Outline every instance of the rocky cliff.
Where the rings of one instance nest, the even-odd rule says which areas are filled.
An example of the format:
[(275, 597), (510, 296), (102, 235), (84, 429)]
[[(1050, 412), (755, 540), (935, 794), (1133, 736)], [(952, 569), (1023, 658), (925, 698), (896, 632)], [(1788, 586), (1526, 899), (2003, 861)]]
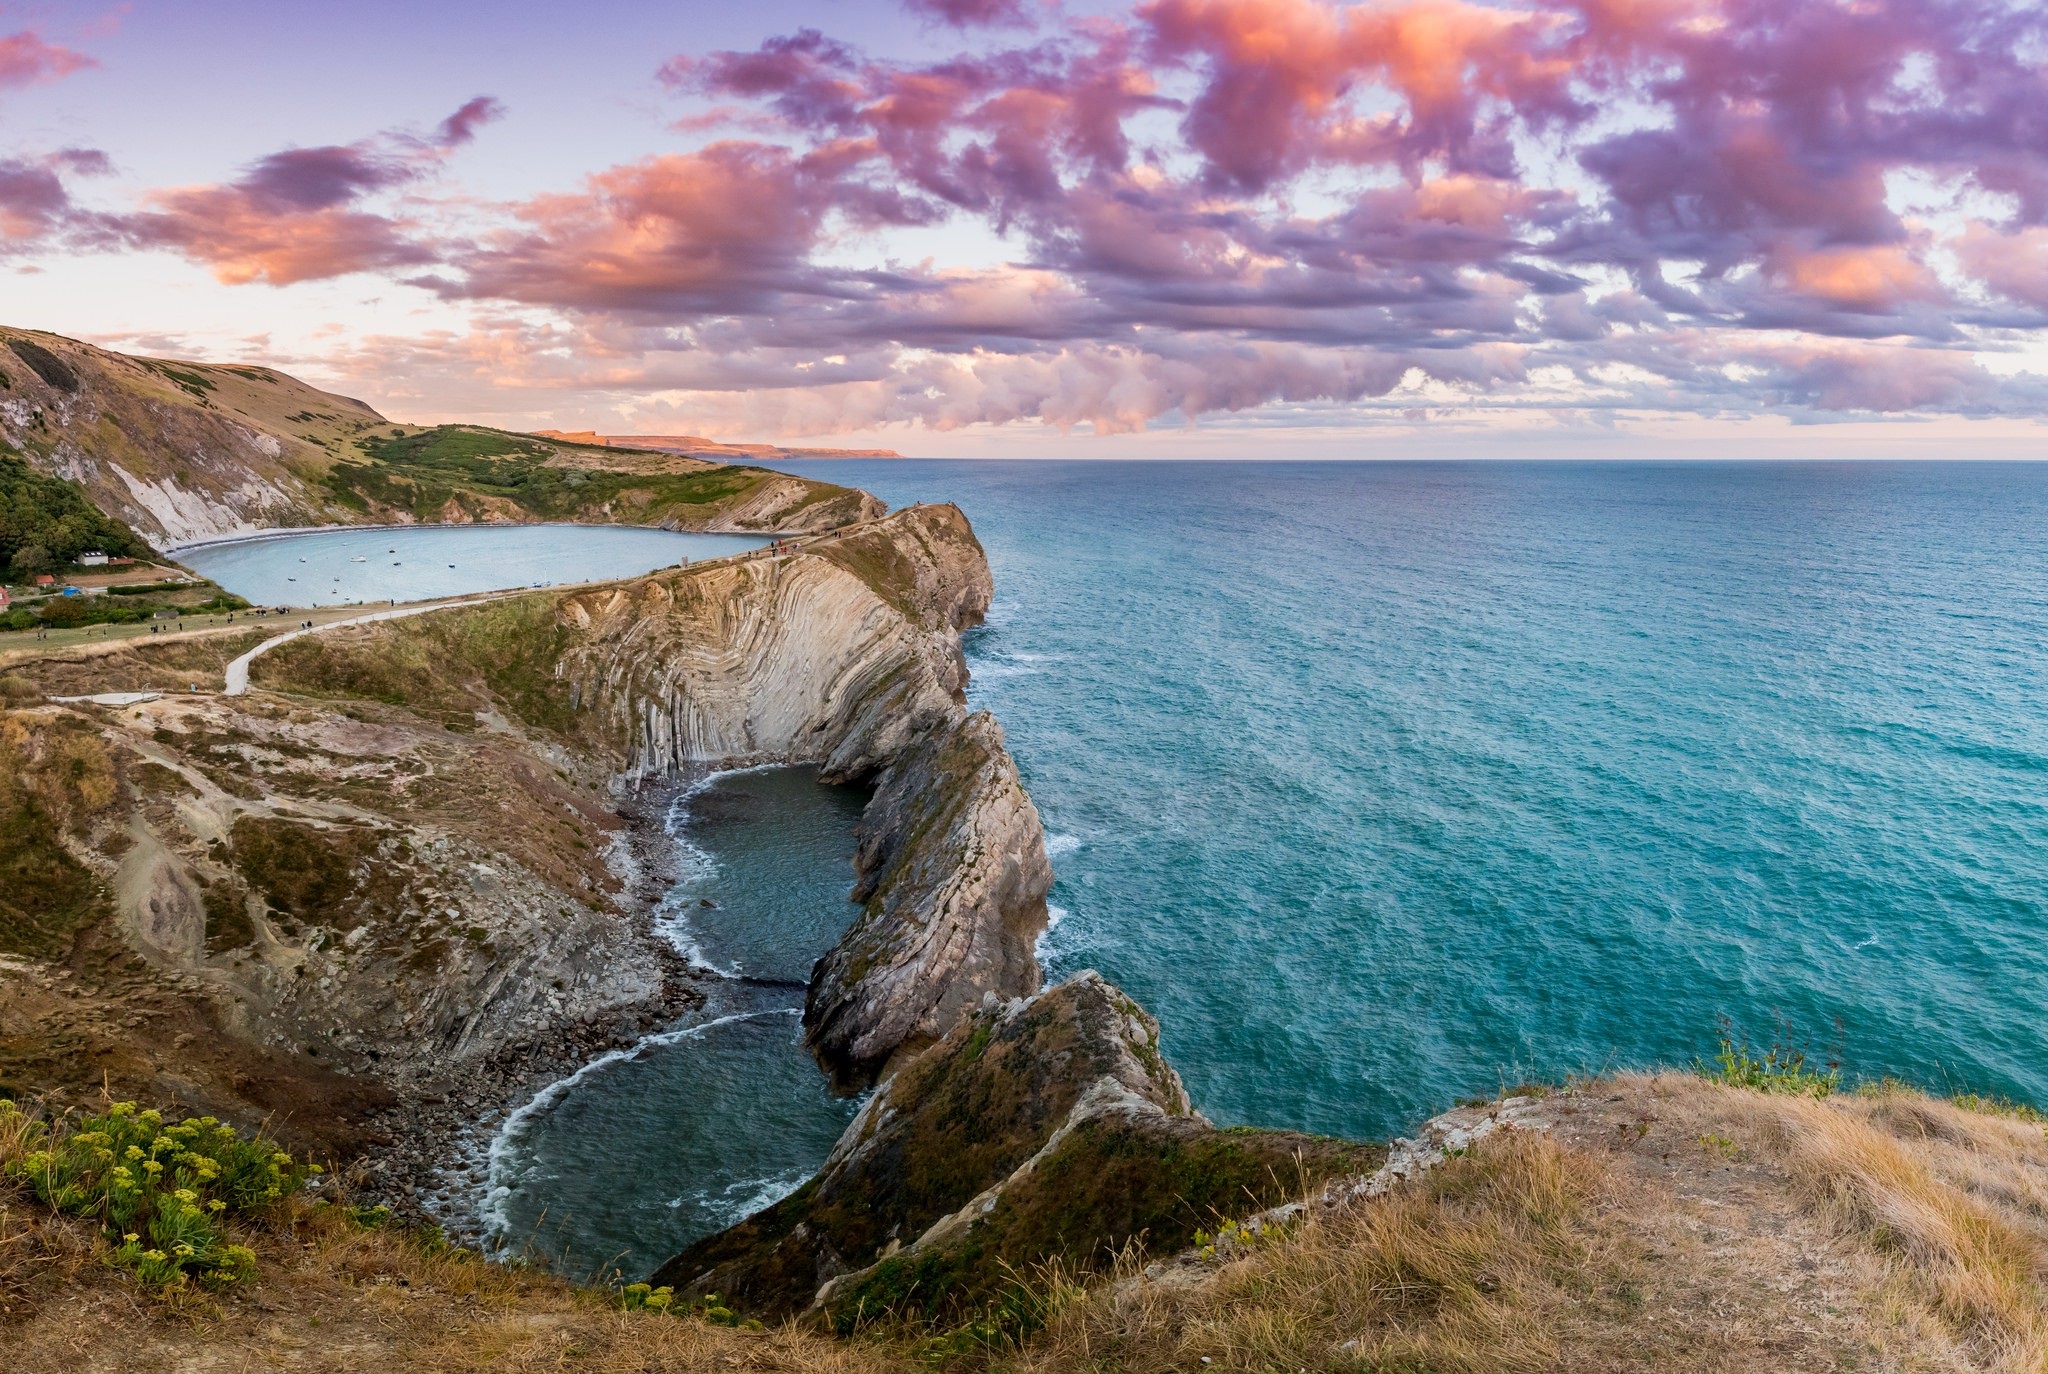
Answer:
[[(23, 1091), (99, 1085), (244, 1120), (275, 1115), (283, 1128), (350, 1154), (391, 1089), (415, 1097), (473, 1085), (478, 1065), (522, 1046), (560, 1044), (571, 1031), (637, 1027), (669, 998), (661, 947), (646, 930), (625, 817), (604, 787), (552, 766), (538, 737), (438, 701), (411, 707), (359, 695), (215, 695), (226, 659), (268, 632), (20, 665), (4, 680), (14, 700), (0, 714), (0, 868), (13, 877), (0, 913), (0, 1083)], [(124, 707), (37, 699), (111, 687), (163, 693)]]
[[(249, 697), (214, 696), (225, 660), (269, 631), (41, 660), (21, 667), (25, 704), (13, 717), (22, 759), (57, 769), (79, 749), (106, 784), (93, 807), (71, 806), (37, 853), (104, 893), (105, 918), (79, 922), (135, 957), (232, 1040), (306, 1064), (428, 1093), (516, 1046), (647, 1014), (678, 994), (633, 885), (649, 857), (629, 844), (638, 782), (763, 761), (819, 764), (830, 777), (876, 779), (878, 801), (862, 823), (864, 913), (813, 1000), (814, 1038), (827, 1062), (856, 1082), (905, 1044), (926, 1044), (987, 992), (1007, 998), (1037, 990), (1031, 951), (1050, 878), (1040, 828), (991, 720), (966, 712), (960, 635), (988, 605), (988, 568), (963, 516), (953, 507), (916, 508), (827, 539), (584, 591), (536, 594), (301, 639), (255, 661)], [(117, 708), (34, 700), (123, 689), (166, 692), (160, 699)], [(23, 937), (20, 954), (58, 955), (82, 936), (72, 927)], [(87, 1076), (77, 1064), (18, 1074), (22, 1082)]]
[(815, 1308), (843, 1331), (883, 1317), (953, 1323), (1002, 1300), (1016, 1279), (1050, 1259), (1080, 1271), (1104, 1266), (1127, 1241), (1141, 1236), (1164, 1253), (1189, 1243), (1198, 1229), (1281, 1202), (1330, 1174), (1370, 1171), (1382, 1151), (1283, 1132), (1221, 1132), (1192, 1112), (1179, 1079), (1160, 1054), (1158, 1026), (1134, 1001), (1093, 973), (1083, 973), (1035, 997), (1002, 1002), (993, 996), (878, 1088), (814, 1178), (779, 1203), (672, 1258), (654, 1278), (683, 1292), (717, 1292), (744, 1310), (780, 1316)]
[(964, 516), (953, 506), (916, 507), (794, 551), (693, 572), (671, 573), (567, 599), (562, 615), (579, 633), (560, 661), (575, 702), (627, 772), (638, 775), (767, 761), (818, 764), (827, 779), (873, 778), (878, 790), (861, 823), (856, 899), (863, 914), (814, 974), (804, 1020), (812, 1047), (844, 1085), (867, 1083), (900, 1051), (930, 1044), (985, 995), (1027, 996), (1039, 986), (1032, 946), (1043, 925), (1051, 874), (1040, 824), (993, 718), (965, 710), (960, 634), (983, 617), (992, 591), (986, 560)]

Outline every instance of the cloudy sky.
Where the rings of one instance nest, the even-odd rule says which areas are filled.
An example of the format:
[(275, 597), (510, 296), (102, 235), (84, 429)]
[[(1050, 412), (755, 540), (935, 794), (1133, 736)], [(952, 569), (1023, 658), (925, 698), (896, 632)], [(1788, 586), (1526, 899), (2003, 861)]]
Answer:
[(280, 4), (273, 0), (0, 3), (0, 319), (145, 352), (279, 365), (407, 418), (845, 442), (934, 455), (2048, 456), (2048, 7), (2009, 0), (1382, 0), (1144, 0), (1132, 6), (1037, 0), (536, 0)]

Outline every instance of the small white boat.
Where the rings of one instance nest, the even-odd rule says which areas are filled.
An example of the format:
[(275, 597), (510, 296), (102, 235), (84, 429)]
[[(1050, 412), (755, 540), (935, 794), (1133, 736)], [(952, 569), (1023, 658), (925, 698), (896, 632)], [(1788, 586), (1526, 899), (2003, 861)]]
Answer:
[(366, 556), (353, 556), (350, 561), (353, 563), (366, 563)]

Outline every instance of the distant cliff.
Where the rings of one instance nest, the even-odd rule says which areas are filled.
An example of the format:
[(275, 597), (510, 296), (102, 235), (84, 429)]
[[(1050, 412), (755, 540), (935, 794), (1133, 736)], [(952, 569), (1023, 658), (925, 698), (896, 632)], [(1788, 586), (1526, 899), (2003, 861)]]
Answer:
[(566, 431), (543, 430), (533, 432), (540, 438), (627, 449), (661, 451), (717, 461), (772, 461), (796, 459), (896, 459), (902, 456), (894, 450), (803, 447), (786, 447), (762, 444), (731, 443), (690, 435), (601, 435), (593, 431)]
[(816, 531), (880, 515), (880, 503), (858, 491), (761, 469), (461, 425), (425, 427), (394, 423), (360, 401), (320, 390), (274, 369), (126, 356), (53, 334), (0, 327), (0, 454), (19, 453), (39, 472), (78, 481), (96, 504), (162, 547), (270, 529), (332, 524), (559, 520), (657, 525), (690, 530)]

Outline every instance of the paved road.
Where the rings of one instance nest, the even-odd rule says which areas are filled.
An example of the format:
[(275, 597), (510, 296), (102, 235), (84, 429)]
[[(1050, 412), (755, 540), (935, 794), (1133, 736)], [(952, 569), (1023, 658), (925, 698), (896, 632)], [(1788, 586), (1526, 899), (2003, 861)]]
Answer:
[(483, 604), (513, 595), (523, 594), (523, 590), (499, 592), (458, 600), (399, 607), (293, 630), (264, 642), (229, 663), (225, 671), (225, 695), (236, 696), (247, 694), (250, 684), (250, 670), (253, 660), (272, 649), (303, 636), (343, 627), (396, 619), (446, 609)]

